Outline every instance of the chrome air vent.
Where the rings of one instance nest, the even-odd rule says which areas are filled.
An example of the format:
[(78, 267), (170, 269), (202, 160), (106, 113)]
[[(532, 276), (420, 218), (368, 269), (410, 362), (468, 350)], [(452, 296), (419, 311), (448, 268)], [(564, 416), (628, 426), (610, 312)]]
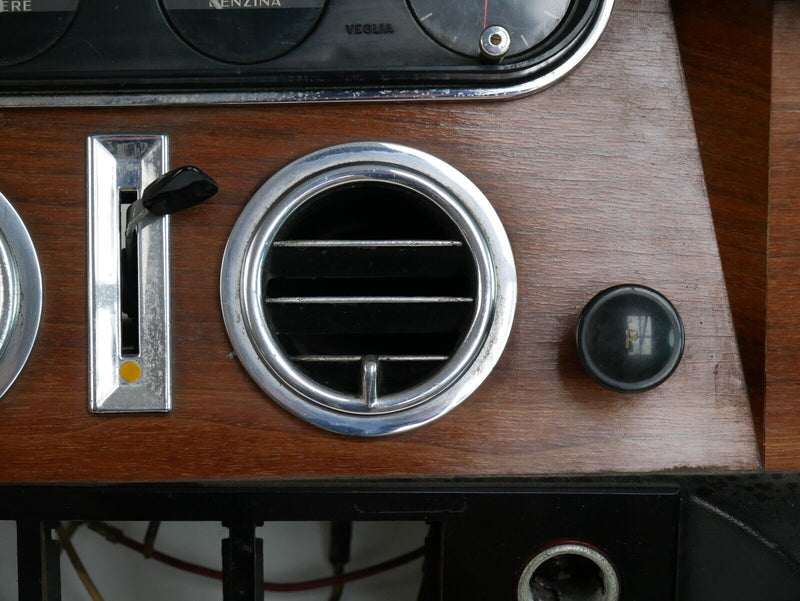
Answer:
[(441, 209), (414, 190), (395, 184), (363, 182), (343, 185), (315, 197), (278, 231), (265, 265), (264, 284), (267, 320), (282, 349), (308, 377), (336, 391), (362, 397), (369, 407), (392, 394), (404, 392), (434, 374), (455, 354), (475, 317), (478, 274), (466, 243), (458, 228)]
[(486, 377), (500, 356), (510, 330), (516, 296), (516, 280), (510, 246), (496, 214), (480, 191), (452, 167), (424, 153), (393, 145), (372, 143), (346, 145), (319, 151), (292, 164), (267, 182), (255, 195), (239, 219), (230, 238), (223, 263), (221, 287), (224, 319), (237, 354), (254, 379), (273, 399), (297, 415), (327, 429), (352, 435), (379, 435), (405, 430), (431, 421), (463, 401)]
[(0, 397), (9, 389), (23, 368), (33, 347), (39, 326), (42, 307), (42, 283), (40, 267), (33, 243), (22, 220), (5, 197), (0, 193)]

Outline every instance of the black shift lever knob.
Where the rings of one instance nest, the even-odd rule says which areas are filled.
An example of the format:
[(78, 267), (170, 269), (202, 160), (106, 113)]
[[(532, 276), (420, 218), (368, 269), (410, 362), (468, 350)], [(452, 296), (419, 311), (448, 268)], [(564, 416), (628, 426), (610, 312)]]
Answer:
[(122, 299), (122, 311), (132, 319), (138, 315), (138, 251), (137, 228), (153, 219), (192, 207), (214, 196), (220, 188), (215, 180), (195, 166), (183, 166), (168, 172), (151, 183), (143, 192), (141, 198), (130, 204), (126, 212), (125, 247), (122, 251)]
[(152, 182), (143, 192), (141, 198), (129, 206), (127, 212), (126, 238), (130, 239), (139, 224), (152, 215), (162, 216), (174, 213), (194, 206), (214, 196), (218, 192), (219, 187), (215, 180), (200, 169), (193, 166), (183, 166), (170, 171)]
[(170, 171), (152, 182), (142, 193), (141, 202), (148, 211), (159, 216), (170, 214), (196, 205), (214, 196), (220, 190), (217, 182), (200, 169), (193, 166), (183, 166)]

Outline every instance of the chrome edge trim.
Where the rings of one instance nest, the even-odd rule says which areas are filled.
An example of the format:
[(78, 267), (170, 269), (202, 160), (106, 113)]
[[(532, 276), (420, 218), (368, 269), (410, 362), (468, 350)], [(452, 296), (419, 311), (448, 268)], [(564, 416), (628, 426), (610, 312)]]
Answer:
[(534, 601), (530, 585), (531, 578), (536, 570), (547, 561), (558, 556), (571, 554), (581, 556), (591, 560), (597, 565), (601, 572), (605, 589), (605, 593), (600, 601), (619, 601), (620, 595), (620, 580), (616, 569), (603, 553), (585, 544), (575, 543), (566, 543), (549, 547), (536, 555), (525, 567), (518, 581), (517, 594), (517, 601)]
[[(511, 246), (498, 216), (482, 192), (465, 176), (448, 164), (426, 153), (396, 144), (366, 142), (346, 144), (323, 149), (297, 160), (274, 175), (258, 190), (242, 211), (228, 241), (222, 263), (220, 289), (223, 317), (230, 340), (239, 359), (253, 379), (273, 400), (298, 417), (327, 430), (354, 436), (378, 436), (407, 431), (435, 420), (456, 407), (475, 391), (492, 370), (501, 356), (510, 333), (516, 304), (517, 282)], [(380, 401), (365, 412), (354, 413), (352, 399), (330, 390), (320, 391), (317, 383), (295, 377), (296, 369), (274, 341), (267, 329), (259, 296), (260, 269), (263, 264), (264, 246), (288, 214), (280, 201), (298, 199), (296, 192), (332, 175), (348, 169), (403, 172), (440, 187), (458, 206), (448, 213), (451, 219), (456, 210), (469, 218), (467, 226), (474, 229), (474, 235), (461, 230), (465, 238), (485, 246), (485, 252), (476, 247), (471, 248), (479, 274), (485, 268), (485, 290), (478, 290), (484, 308), (477, 310), (467, 339), (449, 362), (437, 376), (401, 395), (406, 399), (386, 397), (394, 403), (389, 408)], [(299, 197), (300, 202), (314, 195), (306, 189)]]
[(565, 77), (585, 59), (600, 39), (611, 17), (615, 0), (603, 0), (603, 4), (591, 28), (583, 41), (569, 58), (553, 70), (525, 82), (509, 86), (478, 88), (435, 88), (339, 90), (231, 92), (111, 94), (26, 95), (0, 96), (0, 107), (77, 107), (179, 105), (236, 104), (261, 104), (335, 102), (425, 101), (430, 100), (501, 100), (517, 98), (547, 89)]
[[(171, 345), (170, 322), (169, 216), (150, 222), (139, 230), (139, 316), (140, 354), (136, 356), (122, 356), (120, 289), (120, 189), (136, 189), (140, 197), (145, 187), (168, 170), (168, 135), (92, 135), (87, 141), (88, 312), (89, 316), (89, 411), (96, 413), (169, 412), (172, 408)], [(142, 368), (141, 378), (133, 383), (123, 382), (120, 375), (120, 366), (127, 361), (134, 361)]]
[(6, 247), (5, 257), (13, 263), (8, 265), (8, 273), (14, 272), (15, 276), (13, 299), (9, 297), (9, 309), (16, 311), (16, 316), (9, 325), (6, 339), (0, 352), (0, 398), (7, 392), (21, 372), (29, 357), (36, 339), (41, 319), (43, 300), (43, 289), (41, 269), (36, 251), (31, 237), (22, 220), (9, 201), (0, 192), (0, 244)]
[(17, 321), (18, 315), (20, 293), (16, 262), (1, 230), (0, 233), (0, 356), (1, 358)]

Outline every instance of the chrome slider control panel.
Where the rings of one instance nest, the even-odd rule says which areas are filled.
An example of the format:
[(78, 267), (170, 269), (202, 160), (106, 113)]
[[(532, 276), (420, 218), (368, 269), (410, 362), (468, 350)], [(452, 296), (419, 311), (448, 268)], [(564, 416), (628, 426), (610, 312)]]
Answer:
[(135, 276), (138, 290), (134, 299), (135, 309), (122, 299), (129, 291), (123, 288), (123, 270), (129, 275), (125, 237), (127, 205), (134, 203), (149, 184), (164, 174), (168, 168), (168, 137), (163, 135), (99, 135), (88, 138), (88, 237), (89, 259), (89, 406), (91, 412), (169, 412), (172, 408), (172, 392), (170, 322), (169, 217), (153, 220), (138, 229), (136, 236)]
[(172, 406), (171, 385), (169, 237), (169, 214), (191, 207), (215, 195), (218, 190), (218, 184), (196, 166), (184, 166), (168, 172), (168, 141), (167, 136), (105, 135), (89, 137), (88, 146), (89, 183), (88, 190), (89, 238), (90, 408), (94, 412), (169, 412)]

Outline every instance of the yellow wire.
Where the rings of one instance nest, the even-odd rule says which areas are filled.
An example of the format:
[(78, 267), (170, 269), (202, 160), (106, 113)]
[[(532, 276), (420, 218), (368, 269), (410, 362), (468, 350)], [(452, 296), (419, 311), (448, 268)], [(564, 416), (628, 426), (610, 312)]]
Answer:
[(56, 530), (62, 547), (87, 591), (93, 601), (105, 601), (89, 575), (70, 540), (71, 533), (61, 525)]

